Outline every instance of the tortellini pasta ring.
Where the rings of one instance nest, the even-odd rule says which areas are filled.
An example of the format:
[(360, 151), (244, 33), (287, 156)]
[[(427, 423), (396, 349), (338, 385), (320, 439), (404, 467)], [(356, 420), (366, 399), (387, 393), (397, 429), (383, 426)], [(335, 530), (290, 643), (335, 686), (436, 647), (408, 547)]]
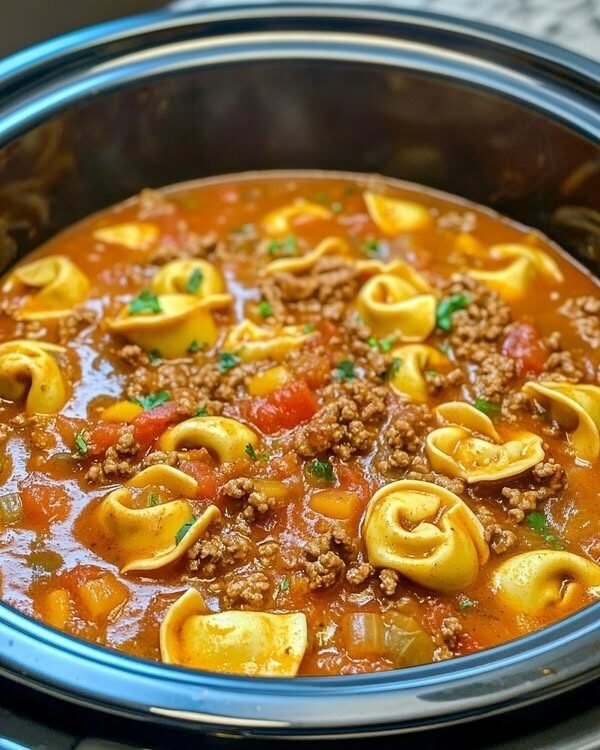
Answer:
[(229, 462), (244, 457), (248, 445), (255, 447), (258, 443), (258, 436), (252, 430), (236, 420), (228, 417), (207, 416), (190, 418), (168, 429), (161, 437), (159, 443), (160, 449), (166, 451), (175, 451), (187, 448), (205, 448), (215, 455), (222, 462)]
[[(127, 488), (120, 488), (112, 492), (100, 505), (97, 512), (98, 521), (106, 534), (113, 539), (113, 548), (117, 549), (123, 561), (121, 572), (156, 570), (172, 563), (181, 558), (193, 544), (200, 539), (210, 525), (222, 516), (219, 510), (215, 505), (208, 506), (199, 518), (195, 519), (192, 505), (185, 499), (178, 499), (146, 508), (135, 509), (127, 506), (132, 496)], [(179, 537), (182, 529), (187, 533)]]
[(108, 226), (96, 229), (93, 234), (95, 240), (108, 244), (115, 244), (124, 246), (132, 250), (145, 250), (151, 248), (158, 238), (160, 233), (158, 227), (150, 222), (138, 221), (131, 221)]
[(363, 526), (363, 533), (369, 561), (373, 566), (393, 569), (425, 588), (444, 593), (459, 590), (473, 583), (477, 577), (480, 566), (487, 562), (489, 553), (481, 523), (468, 507), (457, 495), (439, 486), (423, 481), (399, 480), (383, 487), (375, 493), (369, 502)]
[(218, 331), (210, 310), (215, 306), (221, 306), (222, 301), (214, 298), (200, 299), (188, 294), (165, 294), (157, 297), (160, 310), (154, 313), (131, 314), (126, 306), (116, 318), (108, 322), (108, 326), (111, 331), (123, 335), (147, 351), (158, 350), (164, 358), (174, 358), (184, 356), (193, 342), (207, 346), (213, 346), (218, 336)]
[(585, 461), (592, 461), (600, 455), (600, 387), (593, 385), (564, 383), (552, 381), (530, 381), (523, 386), (523, 391), (549, 409), (551, 418), (567, 431), (569, 439), (578, 458)]
[(43, 342), (26, 340), (15, 340), (0, 344), (0, 398), (15, 402), (25, 399), (25, 412), (30, 413), (50, 414), (59, 412), (67, 401), (67, 388), (60, 369), (53, 354), (65, 351), (63, 347)]
[[(225, 286), (222, 276), (215, 266), (209, 262), (201, 259), (178, 259), (165, 264), (152, 279), (152, 289), (157, 295), (170, 294), (189, 294), (201, 298), (206, 298), (215, 295), (222, 295), (225, 291)], [(230, 300), (232, 296), (226, 295)]]
[(236, 351), (241, 360), (245, 362), (255, 361), (269, 358), (278, 361), (282, 359), (293, 350), (299, 347), (309, 338), (311, 334), (304, 333), (302, 326), (288, 326), (278, 329), (264, 329), (248, 320), (244, 320), (228, 332), (223, 347), (228, 351)]
[(437, 301), (435, 295), (422, 293), (410, 283), (390, 273), (373, 275), (362, 287), (357, 297), (357, 309), (362, 319), (377, 337), (393, 334), (397, 334), (403, 342), (420, 342), (427, 338), (435, 326)]
[(448, 359), (443, 354), (433, 347), (423, 344), (409, 344), (393, 348), (390, 355), (397, 360), (399, 364), (389, 382), (392, 389), (413, 399), (420, 402), (427, 402), (428, 395), (427, 386), (424, 374), (425, 370), (448, 365)]
[(578, 555), (566, 551), (544, 550), (536, 550), (513, 556), (501, 564), (493, 574), (492, 583), (495, 595), (502, 603), (517, 613), (528, 615), (538, 615), (550, 608), (557, 607), (567, 609), (578, 605), (581, 594), (587, 592), (600, 597), (600, 566)]
[(362, 259), (355, 262), (356, 268), (360, 275), (364, 277), (370, 277), (379, 274), (390, 274), (404, 280), (420, 292), (427, 293), (432, 292), (432, 288), (422, 275), (417, 272), (414, 268), (404, 261), (400, 260), (394, 260), (389, 262), (385, 262), (377, 259)]
[[(465, 479), (469, 484), (477, 482), (494, 481), (519, 475), (544, 459), (544, 452), (541, 438), (533, 433), (521, 432), (513, 439), (502, 443), (487, 415), (475, 416), (476, 409), (470, 405), (453, 402), (451, 408), (444, 410), (442, 406), (437, 410), (438, 414), (445, 415), (452, 422), (459, 422), (433, 430), (426, 438), (426, 452), (432, 467), (440, 473)], [(484, 435), (492, 440), (479, 437), (478, 433)]]
[(300, 257), (280, 258), (274, 260), (267, 264), (264, 270), (265, 275), (271, 275), (277, 273), (283, 273), (298, 274), (307, 273), (320, 259), (326, 255), (344, 257), (351, 255), (350, 245), (343, 238), (331, 236), (324, 239), (311, 251)]
[(293, 229), (292, 221), (297, 218), (302, 217), (309, 219), (329, 219), (332, 215), (331, 211), (319, 204), (303, 200), (297, 200), (297, 201), (273, 210), (264, 217), (262, 222), (265, 230), (270, 236), (279, 236), (285, 234)]
[(160, 628), (160, 646), (161, 658), (164, 663), (223, 673), (268, 677), (290, 677), (296, 675), (307, 647), (308, 637), (306, 618), (302, 613), (277, 614), (251, 611), (227, 611), (216, 613), (208, 612), (202, 595), (194, 589), (188, 589), (168, 610)]
[(499, 293), (504, 299), (513, 300), (521, 298), (535, 281), (540, 276), (551, 282), (559, 283), (563, 281), (563, 276), (557, 264), (549, 255), (538, 249), (530, 246), (514, 243), (493, 245), (489, 250), (489, 256), (496, 260), (510, 260), (509, 264), (505, 267), (498, 270), (482, 270), (476, 269), (467, 271), (468, 274), (481, 281)]
[(50, 255), (15, 268), (4, 284), (3, 291), (24, 290), (35, 289), (39, 290), (28, 297), (17, 312), (17, 317), (26, 320), (48, 319), (67, 316), (74, 307), (86, 299), (90, 288), (90, 283), (87, 277), (68, 257), (61, 255)]
[(364, 198), (368, 212), (371, 218), (381, 231), (388, 235), (395, 235), (400, 233), (422, 229), (430, 223), (432, 217), (426, 207), (419, 203), (409, 200), (394, 198), (370, 192), (364, 192)]
[(165, 464), (155, 464), (146, 468), (128, 480), (127, 485), (129, 487), (141, 488), (152, 485), (165, 487), (171, 492), (180, 496), (190, 498), (195, 497), (198, 487), (198, 483), (196, 479), (176, 468)]

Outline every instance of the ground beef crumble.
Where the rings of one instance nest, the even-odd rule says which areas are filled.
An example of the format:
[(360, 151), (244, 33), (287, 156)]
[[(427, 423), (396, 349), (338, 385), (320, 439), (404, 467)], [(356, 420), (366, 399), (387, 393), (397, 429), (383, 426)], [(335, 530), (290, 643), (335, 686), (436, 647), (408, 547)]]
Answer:
[(559, 310), (561, 314), (570, 319), (573, 326), (582, 340), (594, 349), (600, 348), (600, 298), (591, 295), (572, 298), (566, 301)]
[(564, 470), (553, 458), (537, 463), (530, 472), (527, 487), (504, 487), (501, 491), (502, 497), (507, 500), (510, 508), (508, 515), (517, 522), (523, 521), (527, 512), (534, 511), (539, 503), (559, 496), (565, 486), (566, 476)]
[(223, 486), (221, 491), (224, 497), (242, 501), (242, 505), (241, 514), (243, 518), (250, 522), (255, 520), (257, 515), (262, 515), (271, 510), (278, 507), (279, 503), (277, 499), (269, 496), (257, 487), (254, 479), (245, 477), (239, 477), (228, 481)]
[(252, 546), (250, 539), (234, 529), (228, 529), (211, 534), (206, 538), (195, 543), (188, 551), (188, 571), (203, 578), (212, 578), (216, 574), (237, 564), (247, 562)]
[(262, 571), (234, 573), (225, 583), (223, 588), (218, 583), (208, 588), (215, 591), (222, 590), (222, 605), (224, 609), (259, 609), (263, 607), (266, 601), (271, 585), (270, 578)]
[(335, 527), (328, 532), (310, 541), (303, 547), (302, 556), (299, 562), (300, 569), (304, 571), (307, 576), (310, 590), (326, 589), (330, 588), (340, 581), (346, 569), (346, 563), (350, 562), (356, 554), (358, 544), (342, 527)]
[(426, 434), (432, 425), (433, 415), (428, 405), (403, 401), (394, 405), (389, 426), (383, 431), (383, 448), (381, 457), (377, 461), (377, 468), (384, 474), (407, 468), (413, 463), (423, 444)]

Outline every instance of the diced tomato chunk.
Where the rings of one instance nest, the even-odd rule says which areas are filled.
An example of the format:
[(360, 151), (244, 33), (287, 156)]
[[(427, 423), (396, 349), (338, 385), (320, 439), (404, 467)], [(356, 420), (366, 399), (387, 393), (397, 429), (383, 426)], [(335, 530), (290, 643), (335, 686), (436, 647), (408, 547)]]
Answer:
[(340, 487), (345, 490), (355, 493), (360, 499), (364, 503), (370, 499), (371, 494), (369, 484), (366, 478), (359, 468), (355, 466), (340, 463), (336, 466), (335, 471), (338, 478)]
[(185, 473), (191, 476), (198, 482), (197, 497), (200, 498), (214, 499), (217, 493), (217, 484), (215, 470), (205, 462), (188, 460), (180, 463), (179, 468)]
[(63, 520), (67, 517), (69, 510), (69, 496), (64, 488), (56, 486), (50, 486), (36, 483), (22, 486), (19, 493), (21, 497), (25, 523), (40, 527), (47, 528), (51, 521)]
[(178, 420), (179, 416), (177, 402), (170, 401), (145, 411), (133, 420), (134, 433), (135, 439), (142, 447), (146, 448), (165, 431), (168, 426)]
[(511, 329), (503, 343), (502, 353), (516, 360), (517, 364), (518, 374), (522, 375), (528, 372), (537, 373), (543, 370), (546, 361), (548, 357), (548, 352), (543, 343), (538, 332), (534, 326), (528, 323), (516, 323)]
[(90, 431), (89, 437), (87, 441), (89, 455), (94, 456), (104, 453), (107, 448), (115, 445), (119, 438), (121, 425), (115, 423), (99, 422)]
[(59, 585), (69, 591), (72, 595), (76, 595), (78, 590), (81, 585), (89, 581), (97, 579), (107, 571), (97, 566), (81, 564), (63, 572), (56, 576), (56, 580)]
[(241, 405), (242, 416), (253, 424), (265, 434), (272, 434), (284, 429), (290, 429), (310, 419), (316, 412), (318, 408), (316, 397), (303, 380), (299, 380), (286, 385), (264, 397), (249, 400)]
[(461, 632), (457, 638), (456, 653), (463, 655), (474, 653), (481, 650), (481, 646), (473, 636), (466, 632)]

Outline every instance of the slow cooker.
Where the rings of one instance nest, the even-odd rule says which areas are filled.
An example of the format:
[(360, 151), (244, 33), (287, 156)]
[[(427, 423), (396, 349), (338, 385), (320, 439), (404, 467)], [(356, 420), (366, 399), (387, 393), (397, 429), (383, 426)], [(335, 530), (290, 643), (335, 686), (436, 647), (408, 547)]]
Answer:
[[(276, 168), (311, 168), (380, 173), (429, 185), (475, 200), (548, 233), (590, 268), (598, 270), (600, 255), (598, 64), (523, 36), (433, 14), (337, 3), (260, 3), (178, 14), (164, 10), (79, 31), (0, 61), (0, 256), (3, 268), (64, 226), (142, 189), (214, 174)], [(286, 739), (356, 738), (402, 732), (409, 746), (432, 747), (467, 741), (476, 746), (596, 748), (600, 715), (594, 699), (600, 684), (600, 602), (552, 626), (488, 651), (446, 662), (386, 673), (340, 678), (260, 679), (192, 672), (140, 660), (72, 638), (0, 604), (0, 747), (73, 747), (84, 737), (111, 737), (135, 746), (167, 747), (225, 743), (227, 737)], [(77, 747), (102, 747), (86, 740)]]

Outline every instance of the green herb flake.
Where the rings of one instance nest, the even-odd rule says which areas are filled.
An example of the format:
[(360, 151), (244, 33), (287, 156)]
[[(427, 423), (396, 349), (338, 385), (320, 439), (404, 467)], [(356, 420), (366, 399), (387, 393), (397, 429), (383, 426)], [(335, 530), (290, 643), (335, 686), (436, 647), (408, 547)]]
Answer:
[(482, 398), (478, 398), (475, 402), (474, 407), (491, 418), (497, 417), (500, 413), (501, 409), (499, 405)]
[(448, 342), (444, 342), (437, 347), (440, 352), (446, 355), (448, 355), (450, 350), (450, 346)]
[(162, 355), (160, 351), (157, 349), (153, 349), (148, 353), (148, 357), (151, 364), (153, 364), (162, 359)]
[(199, 407), (196, 412), (194, 416), (199, 417), (203, 417), (208, 415), (208, 413), (206, 407)]
[(350, 381), (356, 379), (356, 375), (354, 367), (354, 362), (350, 360), (340, 360), (336, 366), (335, 377), (340, 380), (345, 381)]
[(284, 576), (279, 583), (279, 590), (282, 592), (286, 592), (289, 590), (290, 586), (289, 580), (285, 577)]
[(272, 317), (273, 313), (272, 307), (270, 303), (266, 300), (262, 300), (257, 307), (259, 315), (264, 319)]
[(308, 469), (309, 473), (319, 480), (329, 483), (333, 483), (335, 480), (335, 476), (332, 464), (329, 460), (322, 461), (315, 459), (309, 464)]
[(315, 325), (314, 323), (306, 323), (303, 327), (303, 332), (306, 334), (312, 333), (316, 330)]
[(361, 249), (364, 254), (368, 256), (373, 256), (379, 253), (381, 248), (380, 241), (375, 238), (369, 238), (362, 244)]
[(318, 203), (323, 204), (327, 203), (327, 196), (325, 192), (321, 191), (317, 191), (314, 195), (314, 201)]
[(254, 226), (250, 223), (246, 223), (241, 225), (230, 230), (230, 234), (239, 235), (249, 234), (253, 232)]
[(330, 204), (331, 211), (336, 214), (341, 213), (343, 210), (343, 205), (340, 201), (335, 201)]
[(245, 447), (245, 452), (248, 457), (253, 461), (257, 461), (258, 457), (254, 448), (252, 444), (248, 443)]
[(433, 378), (437, 377), (439, 373), (435, 370), (425, 370), (425, 375), (429, 377)]
[(203, 350), (206, 346), (206, 344), (202, 342), (198, 342), (197, 340), (193, 340), (188, 347), (187, 350), (188, 353), (193, 354), (197, 353)]
[(533, 511), (526, 515), (527, 526), (540, 535), (545, 541), (556, 549), (563, 549), (563, 546), (559, 538), (553, 534), (548, 532), (546, 517), (541, 511)]
[(196, 294), (200, 288), (203, 280), (203, 274), (200, 268), (194, 268), (191, 273), (186, 283), (185, 291), (190, 294)]
[(475, 607), (475, 602), (466, 596), (462, 594), (459, 598), (458, 605), (459, 610), (464, 611)]
[(129, 302), (128, 309), (128, 315), (131, 316), (149, 313), (152, 314), (157, 314), (163, 311), (159, 300), (156, 294), (149, 290), (142, 290), (138, 295)]
[(367, 340), (368, 345), (373, 348), (377, 348), (378, 346), (377, 338), (371, 337)]
[(148, 498), (148, 507), (153, 507), (158, 505), (159, 503), (159, 496), (155, 493), (151, 493)]
[(297, 239), (295, 234), (290, 234), (280, 240), (272, 240), (268, 246), (268, 253), (272, 256), (292, 256), (296, 254), (297, 248)]
[(240, 358), (236, 354), (228, 352), (222, 352), (219, 354), (218, 369), (222, 375), (237, 366), (240, 362)]
[(139, 404), (144, 410), (150, 410), (170, 400), (170, 393), (164, 389), (155, 393), (153, 393), (139, 399), (137, 398), (130, 399), (135, 403)]
[(445, 331), (450, 331), (452, 327), (452, 316), (454, 312), (466, 308), (470, 301), (469, 296), (462, 294), (455, 294), (448, 298), (441, 301), (437, 307), (436, 318), (437, 327)]
[(389, 353), (393, 347), (395, 341), (395, 337), (389, 337), (380, 340), (378, 345), (382, 353)]
[(381, 376), (383, 380), (389, 380), (394, 378), (398, 372), (402, 364), (402, 359), (398, 357), (393, 357), (391, 363), (385, 373)]
[(87, 455), (89, 448), (86, 441), (83, 430), (80, 430), (75, 437), (76, 455), (81, 456)]
[(257, 457), (262, 461), (266, 463), (270, 462), (270, 456), (268, 453), (264, 452), (260, 452)]
[(194, 516), (192, 518), (181, 526), (177, 532), (175, 538), (176, 544), (180, 543), (197, 520)]

